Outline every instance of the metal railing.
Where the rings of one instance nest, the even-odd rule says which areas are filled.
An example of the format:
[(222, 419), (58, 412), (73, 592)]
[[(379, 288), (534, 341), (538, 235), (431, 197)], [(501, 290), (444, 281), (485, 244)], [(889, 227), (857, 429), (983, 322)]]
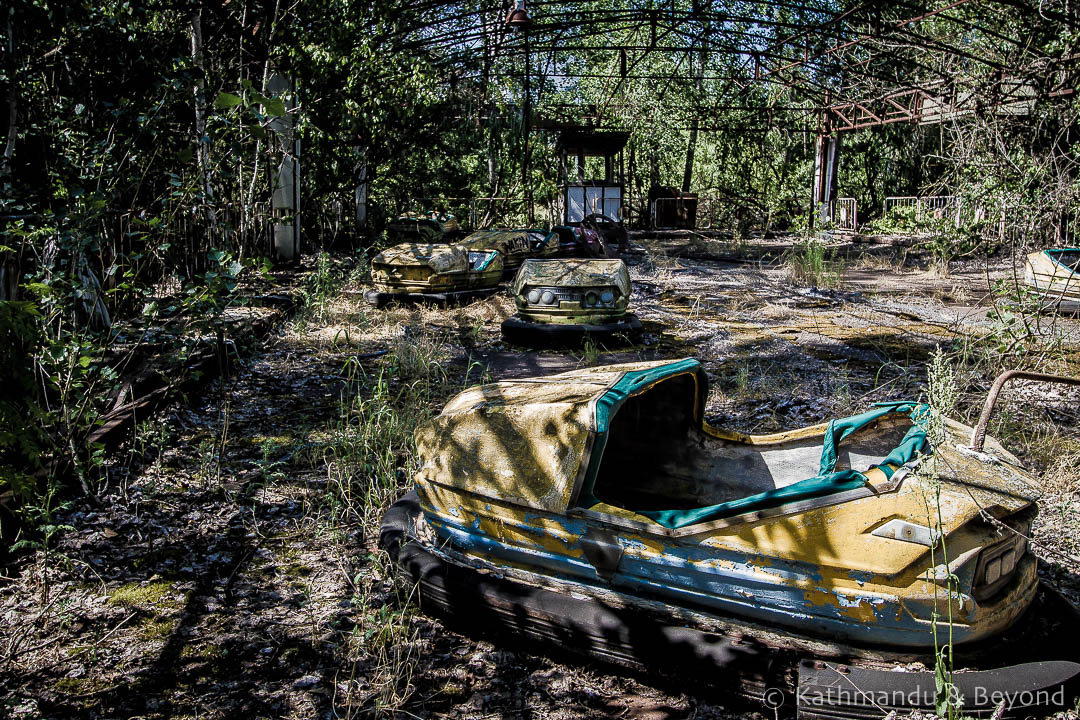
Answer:
[(918, 215), (919, 198), (914, 196), (892, 196), (884, 198), (883, 208), (883, 212), (886, 216), (901, 209), (910, 207), (915, 208), (914, 213)]
[[(951, 220), (955, 226), (959, 227), (965, 218), (965, 207), (960, 197), (951, 195), (941, 196), (896, 196), (886, 197), (883, 206), (885, 216), (907, 208), (913, 208), (914, 220), (918, 221), (934, 219), (941, 220)], [(973, 215), (976, 209), (968, 205), (966, 212)]]
[(931, 218), (939, 220), (951, 219), (955, 226), (959, 226), (960, 222), (959, 212), (962, 205), (961, 199), (957, 196), (936, 196), (920, 197), (918, 207), (920, 216), (924, 218)]
[(847, 197), (843, 197), (835, 199), (832, 215), (833, 220), (838, 228), (842, 230), (856, 231), (858, 226), (858, 221), (857, 202), (855, 198)]

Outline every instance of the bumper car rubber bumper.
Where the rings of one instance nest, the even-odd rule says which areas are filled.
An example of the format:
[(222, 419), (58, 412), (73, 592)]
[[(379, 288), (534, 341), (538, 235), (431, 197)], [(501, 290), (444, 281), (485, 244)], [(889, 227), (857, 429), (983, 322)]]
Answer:
[(378, 308), (382, 308), (393, 302), (404, 304), (430, 303), (442, 305), (461, 304), (493, 295), (498, 291), (500, 287), (495, 287), (457, 291), (448, 291), (424, 293), (410, 292), (396, 292), (372, 290), (365, 291), (364, 298), (366, 302)]
[(620, 340), (631, 343), (636, 342), (643, 326), (637, 316), (629, 313), (615, 322), (593, 324), (564, 324), (536, 322), (522, 318), (516, 315), (506, 319), (501, 326), (503, 339), (513, 344), (529, 346), (542, 346), (559, 345), (566, 346), (579, 345), (588, 337), (600, 343), (611, 340)]
[[(479, 633), (497, 642), (567, 656), (585, 657), (634, 670), (699, 679), (712, 688), (773, 709), (779, 717), (815, 720), (872, 720), (891, 710), (934, 712), (936, 691), (934, 670), (908, 671), (874, 662), (868, 667), (845, 660), (809, 657), (793, 649), (766, 645), (749, 632), (734, 638), (685, 626), (677, 617), (660, 618), (584, 595), (525, 585), (513, 580), (450, 563), (430, 551), (412, 535), (423, 519), (416, 492), (409, 492), (390, 507), (382, 519), (378, 546), (388, 553), (402, 581), (417, 589), (420, 605), (462, 631)], [(1073, 706), (1080, 681), (1080, 663), (1059, 658), (1070, 655), (1077, 633), (1075, 610), (1056, 593), (1044, 594), (1034, 618), (1057, 618), (1063, 652), (1054, 653), (1021, 641), (1018, 654), (1004, 649), (999, 639), (990, 643), (991, 669), (967, 669), (952, 676), (966, 715), (1008, 717), (1029, 716), (1036, 707), (1045, 713)]]

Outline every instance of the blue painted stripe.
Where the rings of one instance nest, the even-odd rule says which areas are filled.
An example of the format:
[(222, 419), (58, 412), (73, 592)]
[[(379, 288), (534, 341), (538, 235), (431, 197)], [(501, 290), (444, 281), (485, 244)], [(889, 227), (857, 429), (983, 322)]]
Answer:
[[(844, 615), (844, 601), (858, 603), (859, 595), (843, 593), (836, 604), (814, 605), (806, 602), (804, 589), (784, 584), (781, 580), (801, 580), (814, 589), (831, 594), (835, 591), (821, 585), (820, 572), (788, 562), (781, 568), (765, 568), (755, 564), (749, 555), (700, 547), (673, 547), (671, 554), (639, 558), (632, 549), (624, 556), (612, 585), (601, 582), (589, 561), (554, 553), (538, 545), (508, 543), (433, 514), (428, 519), (436, 533), (462, 551), (494, 563), (520, 567), (551, 576), (556, 581), (582, 583), (725, 616), (748, 619), (762, 625), (787, 628), (795, 632), (869, 644), (902, 647), (928, 647), (932, 645), (930, 622), (915, 620), (895, 599), (873, 604), (875, 621), (870, 624)], [(571, 538), (578, 538), (586, 531), (583, 522), (567, 518), (557, 519)], [(953, 626), (954, 641), (963, 642), (971, 633), (966, 625)], [(702, 560), (734, 562), (734, 568), (700, 564)], [(537, 533), (536, 528), (527, 528), (501, 520), (506, 527)], [(577, 550), (578, 542), (570, 543), (568, 551)]]

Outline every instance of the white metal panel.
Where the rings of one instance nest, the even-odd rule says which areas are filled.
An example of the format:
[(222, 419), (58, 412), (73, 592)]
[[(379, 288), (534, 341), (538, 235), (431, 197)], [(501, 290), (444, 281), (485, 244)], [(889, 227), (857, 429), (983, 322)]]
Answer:
[(603, 214), (618, 221), (621, 208), (621, 188), (617, 187), (605, 187)]
[(585, 188), (580, 186), (572, 186), (567, 188), (567, 222), (574, 223), (581, 222), (586, 214), (585, 209)]

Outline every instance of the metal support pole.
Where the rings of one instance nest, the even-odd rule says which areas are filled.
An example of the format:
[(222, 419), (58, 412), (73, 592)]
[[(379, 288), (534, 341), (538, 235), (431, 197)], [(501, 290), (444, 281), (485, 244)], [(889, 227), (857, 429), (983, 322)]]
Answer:
[(1080, 378), (1076, 378), (1019, 370), (1010, 370), (999, 375), (995, 380), (986, 398), (982, 412), (972, 432), (971, 448), (976, 451), (982, 451), (985, 439), (986, 429), (999, 394), (1002, 388), (1007, 381), (1018, 378), (1038, 381), (1074, 385), (1080, 385)]
[(522, 172), (523, 192), (526, 199), (528, 211), (528, 222), (531, 226), (534, 221), (533, 201), (531, 189), (529, 182), (529, 172), (530, 158), (529, 141), (531, 121), (530, 54), (528, 46), (529, 31), (527, 27), (523, 30), (524, 36), (525, 58), (525, 69), (523, 81), (524, 100), (523, 105), (523, 130), (524, 136), (523, 147), (524, 151), (522, 163)]
[(815, 217), (817, 213), (817, 208), (821, 192), (822, 170), (824, 159), (823, 147), (825, 138), (823, 133), (819, 132), (815, 142), (815, 156), (812, 180), (812, 188), (811, 197), (809, 205), (808, 229), (813, 230), (815, 226)]

